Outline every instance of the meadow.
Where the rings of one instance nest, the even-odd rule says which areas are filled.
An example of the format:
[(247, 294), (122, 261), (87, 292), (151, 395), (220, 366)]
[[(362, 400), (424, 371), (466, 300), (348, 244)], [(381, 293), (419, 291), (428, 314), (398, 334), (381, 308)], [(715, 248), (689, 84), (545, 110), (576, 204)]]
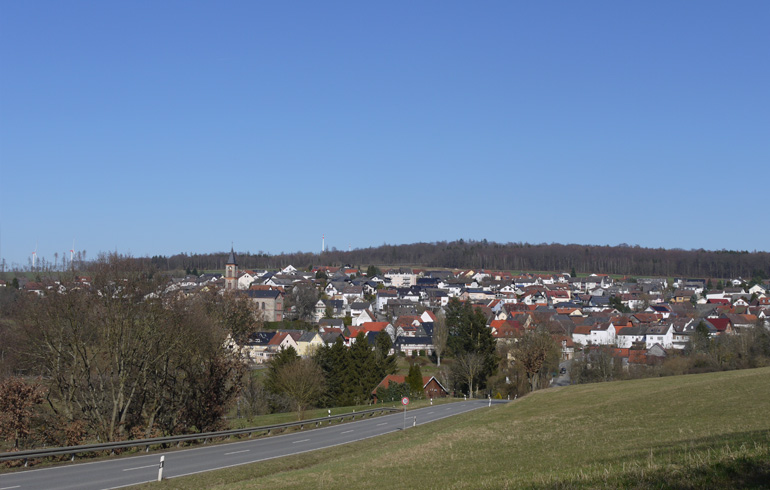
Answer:
[(205, 488), (228, 489), (287, 488), (368, 488), (380, 486), (391, 488), (678, 488), (770, 488), (770, 368), (561, 387), (540, 391), (505, 405), (494, 406), (389, 435), (330, 449), (156, 483), (153, 488)]

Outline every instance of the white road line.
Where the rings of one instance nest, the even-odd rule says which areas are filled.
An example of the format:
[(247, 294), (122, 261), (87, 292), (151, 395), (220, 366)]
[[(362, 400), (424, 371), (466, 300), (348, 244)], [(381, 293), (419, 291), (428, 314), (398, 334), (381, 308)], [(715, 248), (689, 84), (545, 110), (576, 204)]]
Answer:
[(376, 425), (377, 426), (381, 426), (389, 424), (386, 422), (385, 423), (381, 423)]
[(224, 455), (230, 455), (242, 453), (243, 453), (251, 451), (247, 449), (247, 450), (236, 451), (234, 452), (225, 453)]
[(295, 441), (291, 442), (294, 444), (304, 442), (310, 441), (310, 439), (305, 439), (303, 440)]
[(353, 430), (349, 430), (347, 431), (341, 432), (341, 434), (345, 434), (354, 432)]
[(17, 486), (4, 487), (0, 487), (0, 490), (9, 490), (17, 488), (20, 488), (20, 485), (15, 485)]
[(433, 414), (435, 412), (433, 411), (427, 413), (429, 416), (429, 414)]
[(158, 466), (158, 464), (152, 464), (154, 465), (149, 465), (140, 467), (124, 469), (121, 471), (131, 471), (141, 469), (151, 468), (153, 467), (157, 468)]

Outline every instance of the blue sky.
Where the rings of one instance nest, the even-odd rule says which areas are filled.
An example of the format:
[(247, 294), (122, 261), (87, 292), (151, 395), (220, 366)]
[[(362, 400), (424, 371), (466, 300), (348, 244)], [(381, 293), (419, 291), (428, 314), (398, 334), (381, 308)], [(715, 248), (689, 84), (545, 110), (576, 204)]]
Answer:
[(234, 242), (236, 251), (318, 251), (323, 233), (329, 246), (341, 249), (466, 238), (539, 243), (634, 244), (653, 247), (770, 250), (767, 210), (770, 164), (770, 3), (763, 1), (721, 2), (272, 2), (66, 2), (0, 2), (0, 253), (8, 264), (26, 265), (33, 250), (50, 260), (74, 247), (93, 257), (102, 250), (144, 255), (224, 251)]

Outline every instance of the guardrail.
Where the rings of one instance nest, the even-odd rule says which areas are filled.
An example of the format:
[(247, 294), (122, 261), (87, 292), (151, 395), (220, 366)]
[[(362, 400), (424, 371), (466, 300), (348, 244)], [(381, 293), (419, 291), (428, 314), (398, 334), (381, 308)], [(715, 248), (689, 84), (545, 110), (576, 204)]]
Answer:
[(0, 453), (0, 461), (17, 460), (21, 459), (25, 460), (25, 467), (27, 460), (55, 456), (70, 455), (71, 462), (75, 460), (75, 456), (80, 453), (103, 451), (112, 451), (134, 447), (145, 446), (145, 452), (149, 451), (150, 446), (158, 445), (179, 444), (190, 441), (203, 440), (205, 444), (210, 439), (231, 437), (246, 434), (250, 437), (255, 433), (266, 433), (263, 435), (270, 435), (274, 432), (283, 431), (291, 427), (299, 426), (300, 430), (309, 425), (320, 426), (326, 421), (330, 424), (334, 421), (342, 422), (347, 418), (354, 420), (358, 416), (372, 416), (377, 413), (401, 413), (401, 409), (390, 407), (381, 407), (383, 408), (372, 409), (349, 413), (274, 425), (185, 435), (172, 436), (95, 444), (20, 451)]

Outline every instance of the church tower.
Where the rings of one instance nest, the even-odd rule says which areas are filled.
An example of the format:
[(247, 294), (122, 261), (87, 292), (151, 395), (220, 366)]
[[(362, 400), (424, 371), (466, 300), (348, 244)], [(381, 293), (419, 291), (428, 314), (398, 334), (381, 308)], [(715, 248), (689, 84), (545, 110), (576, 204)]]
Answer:
[(228, 260), (226, 264), (225, 275), (225, 291), (233, 291), (237, 290), (237, 278), (238, 268), (233, 248), (231, 246), (231, 251)]

